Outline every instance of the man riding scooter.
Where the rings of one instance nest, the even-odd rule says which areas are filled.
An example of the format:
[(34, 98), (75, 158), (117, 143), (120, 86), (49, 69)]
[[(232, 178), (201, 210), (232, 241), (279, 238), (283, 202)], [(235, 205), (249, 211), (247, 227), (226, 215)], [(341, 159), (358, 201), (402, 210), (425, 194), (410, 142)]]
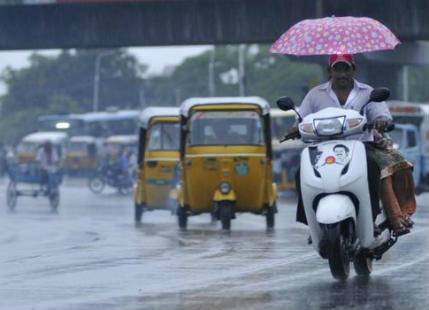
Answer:
[[(416, 202), (414, 194), (414, 186), (412, 174), (412, 164), (390, 146), (389, 142), (380, 132), (391, 125), (392, 119), (389, 111), (384, 103), (370, 104), (364, 110), (369, 123), (374, 123), (373, 131), (349, 137), (349, 139), (361, 140), (365, 145), (369, 169), (369, 182), (370, 189), (378, 189), (379, 193), (374, 190), (370, 200), (378, 202), (378, 194), (379, 194), (390, 225), (394, 235), (399, 236), (409, 233), (414, 223), (410, 218), (416, 210)], [(328, 107), (350, 109), (359, 111), (363, 105), (367, 103), (373, 88), (354, 79), (355, 67), (353, 56), (348, 54), (342, 55), (330, 55), (328, 71), (331, 80), (310, 90), (304, 99), (299, 110), (301, 117), (311, 114)], [(299, 196), (297, 215), (297, 221), (307, 224), (303, 209), (301, 193), (299, 189), (300, 183), (298, 172), (297, 177), (297, 185)], [(297, 125), (290, 130), (289, 135), (297, 134)]]

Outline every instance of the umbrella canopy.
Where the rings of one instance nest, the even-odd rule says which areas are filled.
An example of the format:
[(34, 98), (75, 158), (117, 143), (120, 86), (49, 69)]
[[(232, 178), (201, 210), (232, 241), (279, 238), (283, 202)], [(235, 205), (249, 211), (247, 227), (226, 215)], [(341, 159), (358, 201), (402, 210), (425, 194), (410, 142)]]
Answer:
[(365, 17), (327, 17), (329, 18), (313, 19), (304, 20), (294, 25), (288, 30), (274, 43), (270, 49), (270, 53), (286, 54), (299, 56), (308, 55), (349, 54), (392, 49), (400, 42), (388, 28), (379, 22), (371, 18)]

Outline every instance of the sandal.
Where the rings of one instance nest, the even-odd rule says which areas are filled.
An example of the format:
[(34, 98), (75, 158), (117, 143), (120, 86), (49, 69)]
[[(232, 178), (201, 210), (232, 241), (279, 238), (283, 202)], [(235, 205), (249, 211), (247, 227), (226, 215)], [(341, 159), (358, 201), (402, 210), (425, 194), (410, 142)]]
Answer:
[(401, 224), (407, 228), (412, 228), (414, 225), (414, 220), (413, 222), (409, 216), (405, 216), (401, 221)]
[(406, 227), (400, 223), (396, 223), (392, 225), (391, 224), (391, 228), (394, 236), (397, 237), (410, 233), (410, 232), (409, 228)]

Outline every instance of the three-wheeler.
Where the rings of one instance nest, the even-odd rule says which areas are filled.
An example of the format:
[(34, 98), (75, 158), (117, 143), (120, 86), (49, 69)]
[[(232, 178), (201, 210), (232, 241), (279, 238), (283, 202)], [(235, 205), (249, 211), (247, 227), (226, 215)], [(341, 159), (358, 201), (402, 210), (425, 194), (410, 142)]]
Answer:
[(179, 108), (175, 107), (150, 107), (143, 110), (141, 114), (140, 122), (137, 163), (138, 176), (134, 188), (135, 222), (141, 222), (143, 211), (149, 211), (163, 209), (169, 210), (174, 214), (176, 207), (176, 188), (179, 178), (179, 126)]
[(87, 175), (90, 173), (95, 171), (97, 167), (97, 138), (90, 136), (73, 136), (69, 140), (65, 162), (65, 166), (66, 170), (69, 175)]
[(181, 118), (180, 131), (180, 154), (181, 180), (178, 189), (178, 206), (177, 213), (179, 226), (182, 230), (186, 229), (188, 216), (206, 213), (211, 213), (213, 219), (220, 220), (224, 230), (230, 230), (231, 222), (239, 212), (248, 212), (266, 216), (266, 228), (273, 228), (275, 215), (277, 211), (276, 202), (277, 188), (272, 177), (272, 150), (270, 124), (270, 108), (268, 103), (260, 97), (210, 97), (208, 98), (191, 98), (184, 101), (180, 109)]

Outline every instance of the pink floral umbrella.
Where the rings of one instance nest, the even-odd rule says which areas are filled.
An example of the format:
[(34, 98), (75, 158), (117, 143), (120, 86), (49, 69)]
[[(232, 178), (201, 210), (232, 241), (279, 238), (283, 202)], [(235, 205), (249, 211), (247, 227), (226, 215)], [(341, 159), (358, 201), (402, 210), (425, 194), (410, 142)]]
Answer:
[(388, 28), (379, 22), (371, 18), (363, 17), (327, 17), (329, 18), (313, 19), (304, 20), (294, 25), (281, 36), (272, 46), (269, 51), (272, 53), (296, 55), (300, 56), (307, 55), (348, 54), (353, 54), (373, 51), (394, 49), (400, 42)]

